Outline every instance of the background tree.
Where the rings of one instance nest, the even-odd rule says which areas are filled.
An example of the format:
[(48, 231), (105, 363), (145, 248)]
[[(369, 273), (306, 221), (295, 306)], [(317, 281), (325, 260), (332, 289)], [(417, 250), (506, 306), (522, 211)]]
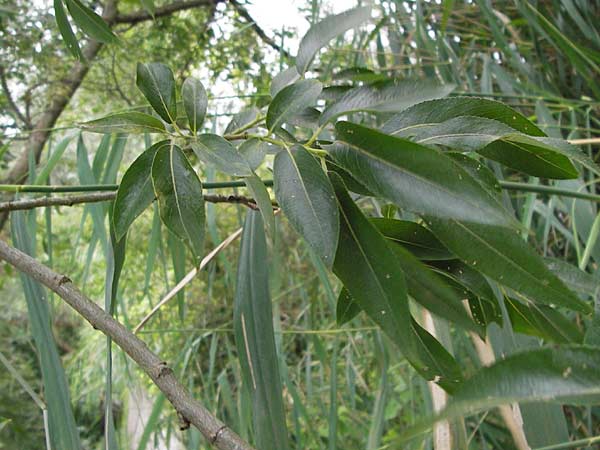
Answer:
[[(220, 77), (237, 84), (249, 109), (228, 124), (213, 113), (218, 99), (209, 99), (209, 115), (198, 138), (189, 137), (190, 106), (178, 102), (177, 126), (163, 133), (184, 151), (142, 135), (71, 138), (59, 129), (40, 170), (33, 170), (35, 159), (21, 152), (32, 183), (44, 185), (50, 172), (54, 184), (114, 184), (120, 179), (119, 195), (127, 195), (125, 169), (143, 152), (191, 159), (205, 187), (223, 180), (248, 189), (233, 197), (207, 196), (205, 245), (163, 213), (170, 202), (158, 165), (151, 164), (158, 203), (141, 216), (128, 234), (127, 261), (119, 277), (128, 214), (97, 204), (40, 215), (14, 213), (13, 243), (32, 254), (37, 241), (39, 259), (66, 273), (93, 299), (105, 295), (105, 307), (162, 354), (199, 400), (258, 448), (286, 448), (421, 446), (421, 440), (405, 440), (432, 425), (416, 420), (451, 399), (445, 418), (424, 441), (436, 448), (461, 447), (526, 448), (592, 445), (598, 432), (595, 407), (551, 406), (544, 384), (565, 403), (595, 403), (595, 323), (591, 310), (597, 290), (598, 221), (595, 201), (598, 47), (597, 4), (517, 2), (502, 8), (482, 3), (378, 2), (371, 24), (344, 35), (326, 53), (320, 53), (303, 80), (280, 90), (296, 78), (279, 75), (272, 84), (266, 75), (289, 67), (304, 72), (311, 62), (312, 46), (304, 41), (295, 61), (282, 52), (283, 65), (265, 66), (250, 20), (240, 3), (187, 12), (181, 16), (131, 22), (136, 27), (120, 32), (122, 46), (108, 45), (87, 75), (65, 125), (120, 111), (131, 125), (131, 107), (149, 102), (155, 109), (153, 125), (172, 122), (146, 85), (150, 73), (173, 74), (172, 87), (190, 102), (181, 83), (198, 69), (198, 58), (210, 63), (201, 78), (209, 92)], [(141, 385), (127, 359), (116, 354), (112, 368), (96, 335), (50, 299), (77, 419), (85, 445), (125, 445), (133, 434), (125, 425), (133, 402), (126, 397)], [(467, 209), (416, 190), (392, 188), (400, 173), (375, 170), (365, 155), (399, 145), (398, 136), (413, 140), (416, 158), (432, 155), (422, 174), (458, 195), (453, 201), (478, 199)], [(409, 315), (395, 304), (372, 309), (372, 302), (408, 289), (412, 314), (450, 353), (429, 339), (432, 365), (397, 321)], [(160, 394), (154, 404), (136, 448), (168, 440), (177, 424)], [(7, 408), (6, 442), (35, 447), (43, 440), (43, 423), (38, 419), (38, 434), (24, 436), (17, 426), (39, 414), (30, 401), (30, 412)], [(31, 139), (27, 131), (26, 97), (5, 96), (6, 140)], [(18, 348), (8, 363), (31, 384), (40, 383), (32, 350)], [(360, 11), (315, 26), (318, 43), (359, 24)], [(274, 197), (292, 227), (273, 214), (266, 190), (248, 168), (264, 179), (275, 177)], [(525, 401), (519, 409), (502, 407), (462, 419), (463, 414), (498, 404), (480, 400), (494, 394), (506, 401)], [(213, 20), (212, 35), (203, 37), (208, 47), (184, 45), (198, 24)], [(380, 294), (363, 297), (369, 281), (359, 269), (373, 263), (381, 284)], [(239, 255), (229, 244), (238, 236), (245, 206), (261, 211), (248, 214)], [(51, 200), (58, 203), (114, 199), (112, 192)], [(215, 246), (222, 251), (201, 266), (208, 274), (185, 273)], [(19, 320), (7, 330), (8, 349), (28, 340), (14, 339), (23, 313), (10, 311)], [(286, 409), (287, 428), (280, 413), (261, 423), (261, 407)], [(253, 365), (252, 355), (271, 351), (274, 367)], [(305, 10), (312, 24), (325, 12), (313, 1)], [(194, 430), (181, 438), (190, 449), (204, 444)], [(446, 213), (467, 224), (461, 234), (444, 222)], [(241, 147), (236, 151), (205, 133), (215, 131)], [(151, 18), (151, 14), (124, 7), (117, 15)], [(265, 283), (270, 283), (275, 330), (270, 335), (271, 321)], [(478, 368), (526, 348), (530, 349), (478, 373)], [(496, 234), (472, 224), (482, 220), (496, 221)], [(478, 161), (451, 153), (438, 150), (478, 151)], [(359, 168), (344, 145), (364, 151)], [(24, 282), (32, 314), (37, 290)], [(93, 385), (105, 390), (101, 417)], [(106, 131), (107, 121), (84, 124), (84, 129)], [(305, 145), (288, 152), (289, 132)], [(229, 39), (219, 39), (230, 25), (243, 27)], [(269, 47), (281, 50), (280, 42), (258, 31)], [(21, 85), (4, 68), (5, 88)], [(451, 93), (452, 98), (437, 103), (410, 105)], [(518, 111), (473, 97), (499, 98)], [(323, 176), (317, 160), (343, 177)], [(210, 156), (216, 148), (230, 160), (224, 165)], [(515, 219), (522, 225), (508, 235), (501, 229)], [(63, 43), (53, 32), (55, 49), (68, 59)], [(489, 245), (507, 257), (476, 253)], [(528, 248), (553, 259), (544, 267)], [(451, 305), (453, 298), (467, 299), (472, 320), (461, 304)], [(294, 188), (295, 182), (309, 186), (306, 200)], [(510, 264), (534, 275), (525, 282)], [(377, 234), (405, 243), (404, 252)], [(136, 79), (135, 59), (166, 64), (138, 66)], [(338, 220), (341, 245), (330, 238)], [(336, 257), (333, 270), (348, 292), (327, 272)], [(338, 200), (318, 198), (330, 188)], [(338, 114), (351, 122), (331, 126)], [(7, 293), (19, 288), (6, 276)], [(112, 132), (126, 129), (112, 118)], [(583, 152), (553, 138), (582, 145)], [(43, 339), (33, 327), (38, 352)], [(235, 203), (215, 210), (214, 201)], [(419, 272), (419, 259), (426, 262), (428, 272)], [(4, 210), (36, 205), (13, 203)], [(261, 236), (264, 221), (270, 247)], [(587, 347), (564, 346), (585, 340)], [(466, 189), (470, 176), (480, 181)], [(375, 220), (376, 233), (363, 214)], [(4, 24), (15, 15), (9, 7)], [(374, 183), (385, 175), (389, 185)], [(398, 257), (402, 271), (392, 270)], [(461, 366), (456, 372), (450, 352)], [(461, 376), (473, 377), (460, 387)], [(443, 433), (450, 424), (453, 438)]]

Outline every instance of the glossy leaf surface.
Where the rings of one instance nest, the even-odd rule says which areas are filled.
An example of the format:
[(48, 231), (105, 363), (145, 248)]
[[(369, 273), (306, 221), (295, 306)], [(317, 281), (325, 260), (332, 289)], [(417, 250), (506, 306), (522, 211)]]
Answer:
[(158, 200), (160, 217), (169, 230), (189, 247), (193, 254), (195, 263), (199, 264), (203, 254), (204, 232), (205, 212), (202, 185), (195, 172), (181, 149), (174, 145), (159, 148), (155, 155), (152, 166), (152, 181), (155, 194)]
[(281, 151), (276, 155), (274, 163), (274, 189), (276, 198), (286, 216), (297, 231), (323, 260), (328, 267), (332, 267), (338, 242), (339, 230), (339, 215), (334, 193), (330, 182), (317, 160), (301, 146), (295, 146), (289, 151)]

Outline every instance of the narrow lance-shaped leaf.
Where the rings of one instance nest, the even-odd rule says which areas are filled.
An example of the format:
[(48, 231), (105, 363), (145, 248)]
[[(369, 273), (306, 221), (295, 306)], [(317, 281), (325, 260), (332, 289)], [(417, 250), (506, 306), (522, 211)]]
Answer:
[(123, 176), (119, 185), (113, 207), (113, 218), (114, 230), (117, 240), (121, 240), (135, 219), (153, 202), (155, 195), (152, 183), (152, 164), (157, 151), (162, 148), (171, 146), (169, 141), (161, 141), (144, 151), (129, 167)]
[(338, 175), (329, 172), (340, 209), (340, 237), (333, 270), (357, 303), (382, 329), (394, 342), (408, 360), (422, 376), (429, 380), (434, 380), (450, 392), (461, 379), (460, 370), (456, 362), (437, 340), (418, 325), (410, 315), (405, 279), (398, 259), (386, 242), (385, 238), (380, 234), (352, 201)]
[(407, 439), (423, 432), (432, 426), (435, 421), (442, 420), (474, 413), (501, 405), (522, 402), (545, 402), (562, 404), (591, 405), (600, 403), (600, 349), (592, 347), (566, 346), (542, 348), (511, 355), (488, 367), (483, 368), (460, 386), (453, 395), (447, 407), (435, 417), (425, 420), (405, 432), (401, 438)]
[(453, 98), (440, 99), (423, 102), (413, 106), (391, 118), (381, 130), (387, 134), (396, 135), (425, 124), (432, 124), (442, 122), (460, 116), (474, 116), (496, 120), (522, 133), (533, 136), (545, 136), (544, 132), (520, 113), (506, 105), (496, 101), (486, 99), (467, 97), (457, 97)]
[(173, 73), (169, 67), (161, 63), (138, 63), (137, 68), (136, 84), (148, 101), (152, 107), (162, 119), (169, 123), (175, 122), (177, 116), (176, 93), (176, 88)]
[(341, 290), (337, 300), (336, 307), (336, 320), (338, 325), (342, 325), (348, 322), (358, 315), (361, 311), (361, 309), (357, 302), (354, 300), (348, 290), (344, 286)]
[(75, 58), (83, 59), (83, 57), (76, 37), (68, 20), (62, 0), (54, 0), (54, 8), (57, 25), (65, 43), (68, 49)]
[(276, 155), (274, 163), (274, 189), (276, 198), (286, 216), (294, 227), (304, 238), (311, 247), (323, 260), (328, 267), (332, 267), (338, 242), (339, 228), (339, 218), (337, 205), (333, 189), (329, 180), (318, 161), (306, 150), (300, 146), (296, 146), (289, 150), (281, 151)]
[(266, 124), (270, 132), (281, 126), (287, 119), (305, 108), (315, 104), (321, 92), (322, 88), (321, 83), (315, 80), (301, 80), (282, 89), (274, 98), (268, 108), (266, 119)]
[(381, 132), (348, 122), (337, 122), (336, 127), (338, 143), (327, 148), (335, 161), (354, 176), (372, 192), (393, 202), (400, 207), (421, 214), (429, 214), (439, 217), (468, 220), (478, 223), (494, 224), (513, 227), (516, 222), (503, 208), (496, 197), (486, 190), (457, 162), (433, 148), (425, 147), (413, 142), (383, 134)]
[(548, 306), (533, 304), (535, 303), (524, 304), (514, 299), (506, 298), (505, 303), (511, 322), (514, 331), (525, 334), (539, 337), (547, 341), (566, 344), (573, 343), (581, 343), (583, 340), (583, 335), (574, 323), (555, 309)]
[(202, 185), (195, 172), (183, 152), (177, 145), (172, 145), (158, 149), (155, 155), (152, 166), (152, 180), (155, 194), (158, 200), (160, 215), (163, 222), (178, 238), (185, 242), (192, 252), (196, 264), (200, 263), (203, 252), (204, 231), (205, 215)]
[(339, 99), (327, 107), (323, 112), (319, 120), (321, 125), (340, 115), (360, 111), (378, 112), (382, 113), (399, 112), (419, 102), (447, 96), (456, 86), (452, 84), (442, 85), (432, 80), (403, 80), (395, 79), (369, 85), (356, 87), (348, 91)]
[(376, 227), (380, 233), (384, 235), (387, 239), (400, 245), (411, 252), (414, 256), (422, 260), (432, 261), (433, 260), (448, 260), (456, 257), (425, 227), (415, 222), (383, 218), (372, 218), (371, 221)]
[(266, 187), (262, 180), (255, 174), (248, 177), (244, 177), (244, 181), (247, 187), (255, 201), (258, 207), (270, 233), (275, 233), (275, 219), (273, 209), (273, 205), (270, 196)]
[[(72, 409), (68, 384), (52, 331), (49, 308), (46, 293), (41, 285), (26, 275), (19, 274), (23, 286), (31, 331), (39, 357), (39, 361), (44, 389), (44, 398), (48, 412), (49, 431), (52, 448), (70, 450), (81, 450), (79, 435)], [(11, 216), (11, 229), (12, 237), (15, 247), (30, 255), (35, 257), (35, 243), (28, 227), (26, 213), (16, 210)]]
[(189, 123), (190, 128), (194, 134), (201, 126), (204, 120), (206, 113), (208, 100), (206, 92), (204, 87), (198, 79), (189, 76), (184, 82), (182, 88), (182, 96), (184, 107)]
[(67, 7), (74, 21), (82, 31), (94, 39), (107, 44), (112, 43), (117, 41), (117, 38), (103, 19), (91, 9), (83, 4), (78, 0), (64, 0)]
[(371, 15), (371, 6), (361, 7), (346, 11), (340, 14), (330, 16), (312, 26), (303, 37), (300, 43), (296, 59), (296, 67), (299, 74), (304, 74), (310, 65), (316, 53), (332, 39), (350, 29), (357, 27), (369, 19)]
[(600, 171), (592, 160), (576, 148), (566, 143), (559, 145), (560, 140), (540, 137), (533, 137), (518, 133), (512, 128), (505, 124), (493, 119), (471, 116), (461, 116), (436, 124), (426, 125), (410, 128), (396, 135), (410, 137), (417, 142), (424, 145), (439, 145), (465, 152), (471, 152), (476, 151), (488, 158), (502, 163), (507, 166), (535, 176), (560, 179), (576, 178), (578, 174), (570, 159), (580, 162), (596, 172)]
[(165, 132), (164, 124), (158, 119), (150, 115), (139, 112), (131, 111), (132, 112), (116, 113), (94, 120), (86, 122), (80, 124), (80, 128), (86, 131), (101, 133), (127, 133), (131, 134), (154, 133), (160, 133)]
[(543, 304), (556, 305), (584, 312), (590, 312), (590, 307), (575, 296), (546, 266), (543, 261), (521, 238), (517, 231), (501, 227), (466, 222), (449, 219), (428, 218), (427, 222), (434, 234), (456, 255), (475, 269), (504, 285), (509, 287), (535, 301)]
[(230, 175), (243, 177), (252, 175), (252, 171), (247, 161), (230, 142), (215, 134), (201, 134), (191, 145), (192, 149), (196, 155), (201, 161), (214, 166), (217, 170)]
[(285, 450), (289, 448), (282, 394), (282, 387), (278, 364), (278, 360), (274, 337), (273, 318), (268, 282), (268, 257), (263, 225), (260, 214), (256, 211), (248, 211), (244, 225), (238, 267), (236, 289), (234, 304), (234, 323), (236, 344), (242, 369), (244, 384), (252, 399), (252, 417), (257, 448)]

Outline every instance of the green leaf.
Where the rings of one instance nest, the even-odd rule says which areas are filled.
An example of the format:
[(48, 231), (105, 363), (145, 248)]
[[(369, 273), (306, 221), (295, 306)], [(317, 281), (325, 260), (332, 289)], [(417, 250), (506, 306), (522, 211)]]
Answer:
[(54, 8), (57, 25), (65, 43), (68, 49), (75, 58), (82, 59), (83, 57), (76, 37), (69, 22), (63, 5), (62, 0), (54, 0)]
[(571, 289), (576, 292), (595, 297), (600, 293), (600, 279), (588, 273), (581, 270), (576, 266), (565, 261), (553, 258), (545, 258), (545, 262), (548, 268), (566, 285)]
[(460, 116), (437, 124), (425, 125), (409, 129), (395, 135), (410, 137), (418, 143), (426, 145), (440, 145), (465, 152), (472, 152), (476, 151), (486, 157), (502, 163), (507, 166), (535, 176), (560, 179), (577, 178), (578, 172), (571, 162), (570, 157), (597, 172), (600, 170), (591, 159), (574, 147), (566, 143), (560, 144), (560, 140), (541, 137), (532, 137), (517, 133), (514, 129), (496, 120), (473, 116)]
[(33, 184), (37, 185), (46, 183), (52, 171), (61, 160), (63, 155), (74, 135), (66, 135), (61, 141), (56, 144), (52, 150), (52, 153), (45, 166), (40, 170), (35, 179)]
[(184, 242), (191, 250), (196, 264), (200, 263), (203, 253), (204, 230), (205, 216), (202, 185), (195, 172), (181, 149), (177, 145), (164, 146), (157, 150), (152, 165), (152, 181), (155, 194), (158, 200), (160, 215), (163, 222), (172, 233)]
[(97, 41), (108, 44), (117, 42), (117, 38), (103, 19), (91, 9), (84, 5), (78, 0), (64, 0), (68, 10), (77, 26), (85, 33)]
[(248, 211), (244, 225), (238, 267), (236, 289), (234, 304), (234, 324), (236, 344), (245, 387), (250, 394), (252, 405), (254, 433), (257, 448), (285, 450), (289, 448), (282, 394), (282, 387), (278, 364), (278, 357), (274, 339), (273, 316), (269, 291), (267, 264), (268, 258), (264, 227), (260, 214), (256, 211)]
[(243, 127), (244, 127), (257, 119), (260, 113), (260, 111), (255, 107), (251, 107), (240, 112), (235, 115), (229, 123), (226, 128), (223, 134), (231, 134), (236, 132)]
[(131, 134), (154, 133), (160, 133), (165, 132), (164, 124), (158, 119), (150, 115), (139, 112), (132, 111), (112, 114), (98, 119), (86, 122), (80, 124), (80, 128), (86, 131), (101, 133), (127, 133)]
[(362, 310), (391, 338), (407, 359), (423, 377), (429, 380), (435, 379), (444, 389), (452, 390), (461, 379), (460, 370), (456, 362), (437, 340), (419, 326), (410, 315), (405, 279), (397, 256), (387, 244), (385, 239), (361, 212), (351, 199), (346, 190), (341, 179), (334, 173), (329, 173), (340, 208), (340, 237), (333, 270)]
[[(78, 450), (82, 448), (71, 404), (69, 388), (52, 330), (51, 323), (51, 315), (46, 292), (40, 284), (21, 272), (20, 277), (23, 287), (29, 321), (29, 327), (36, 347), (44, 390), (44, 399), (47, 407), (49, 436), (52, 448), (68, 450)], [(11, 214), (11, 233), (15, 247), (35, 258), (35, 242), (28, 226), (26, 212), (16, 211)]]
[(134, 221), (154, 200), (155, 196), (152, 183), (152, 166), (155, 155), (159, 149), (170, 147), (170, 142), (165, 140), (153, 145), (142, 153), (129, 167), (123, 176), (119, 185), (113, 207), (113, 221), (116, 238), (118, 242), (125, 236), (129, 228)]
[(340, 292), (336, 305), (336, 323), (340, 326), (348, 322), (358, 315), (361, 311), (361, 309), (357, 302), (353, 299), (348, 290), (344, 286)]
[(382, 235), (391, 241), (401, 245), (412, 253), (417, 258), (430, 261), (435, 260), (447, 260), (455, 257), (428, 229), (415, 222), (383, 218), (370, 218), (371, 221)]
[(266, 118), (266, 124), (270, 132), (281, 126), (285, 121), (305, 108), (315, 104), (322, 89), (321, 83), (315, 80), (302, 80), (281, 89), (269, 105)]
[(252, 138), (244, 141), (238, 148), (238, 152), (243, 156), (251, 170), (256, 170), (262, 163), (267, 153), (269, 152), (271, 145), (257, 138)]
[(399, 112), (419, 102), (447, 96), (455, 88), (453, 84), (442, 85), (432, 80), (405, 80), (395, 79), (373, 84), (356, 87), (348, 91), (340, 98), (325, 109), (318, 122), (322, 125), (341, 115), (354, 112), (365, 111), (381, 113)]
[(450, 219), (427, 218), (427, 224), (439, 240), (456, 255), (476, 270), (541, 304), (557, 305), (584, 312), (589, 312), (590, 306), (580, 300), (547, 268), (543, 261), (522, 239), (517, 231), (490, 225), (472, 223)]
[(270, 233), (274, 236), (275, 230), (275, 219), (273, 209), (273, 205), (270, 196), (266, 187), (262, 180), (254, 174), (243, 179), (247, 187), (255, 201), (258, 207)]
[(230, 175), (242, 177), (252, 175), (252, 171), (249, 166), (246, 160), (229, 141), (215, 134), (201, 134), (191, 145), (192, 149), (199, 159), (206, 163), (214, 166), (217, 170)]
[(462, 303), (462, 297), (439, 276), (427, 267), (401, 245), (390, 244), (406, 277), (407, 286), (409, 295), (418, 303), (436, 315), (467, 330), (477, 332), (480, 336), (484, 336), (484, 329), (480, 324), (476, 324), (468, 314)]
[(340, 14), (330, 16), (312, 26), (303, 37), (300, 43), (296, 59), (296, 67), (299, 74), (304, 74), (310, 65), (316, 53), (332, 39), (350, 29), (357, 27), (369, 19), (371, 15), (371, 6), (361, 7), (346, 11)]
[(512, 355), (488, 367), (484, 367), (460, 386), (453, 395), (447, 407), (435, 417), (425, 420), (405, 432), (401, 439), (409, 439), (429, 429), (435, 421), (448, 419), (474, 413), (504, 404), (536, 402), (543, 402), (563, 404), (592, 405), (600, 402), (600, 348), (567, 345), (535, 349)]
[(427, 124), (436, 124), (460, 116), (474, 116), (496, 120), (522, 133), (533, 136), (545, 136), (543, 131), (517, 111), (499, 102), (480, 98), (466, 97), (456, 97), (427, 101), (416, 105), (391, 118), (384, 126), (382, 132), (392, 135), (396, 135), (404, 133), (411, 129)]
[(206, 113), (208, 100), (206, 91), (203, 85), (197, 78), (189, 77), (184, 82), (182, 88), (182, 96), (184, 108), (189, 122), (190, 128), (194, 134), (201, 126), (204, 120)]
[(333, 189), (329, 180), (317, 160), (306, 150), (300, 146), (295, 146), (290, 150), (281, 151), (276, 155), (274, 163), (274, 189), (276, 198), (284, 213), (298, 233), (302, 236), (310, 246), (323, 260), (328, 267), (332, 267), (338, 242), (339, 230), (339, 217)]
[(367, 189), (364, 185), (357, 180), (347, 171), (338, 164), (328, 155), (327, 155), (325, 159), (327, 170), (334, 172), (341, 177), (348, 190), (355, 193), (366, 196), (374, 196), (374, 194)]
[(176, 92), (176, 88), (173, 73), (169, 67), (161, 63), (137, 63), (137, 69), (136, 84), (140, 90), (144, 95), (152, 107), (162, 119), (169, 123), (174, 123), (177, 117)]
[(512, 168), (534, 176), (557, 179), (572, 179), (578, 177), (578, 171), (567, 157), (561, 154), (554, 148), (527, 136), (514, 134), (505, 136), (492, 142), (478, 152), (487, 158), (492, 159)]
[(272, 79), (270, 87), (270, 93), (271, 97), (275, 97), (283, 88), (297, 81), (300, 77), (297, 70), (295, 65), (284, 70), (279, 73)]
[(439, 217), (466, 220), (481, 223), (514, 226), (515, 221), (503, 208), (497, 199), (487, 191), (458, 163), (435, 149), (427, 147), (402, 139), (383, 134), (375, 130), (347, 122), (337, 122), (336, 127), (338, 143), (327, 148), (337, 163), (347, 170), (371, 191), (415, 213), (432, 215)]
[(524, 304), (514, 299), (506, 298), (505, 304), (512, 324), (513, 330), (517, 332), (538, 337), (548, 341), (559, 343), (581, 343), (583, 340), (583, 335), (573, 323), (559, 312), (551, 307), (542, 305), (537, 305), (532, 303)]

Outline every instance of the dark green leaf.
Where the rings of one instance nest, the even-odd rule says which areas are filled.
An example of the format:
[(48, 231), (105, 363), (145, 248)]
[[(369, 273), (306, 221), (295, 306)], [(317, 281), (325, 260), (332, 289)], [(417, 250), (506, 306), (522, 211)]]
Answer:
[(291, 150), (281, 151), (276, 155), (274, 163), (274, 188), (276, 198), (284, 213), (299, 234), (303, 236), (312, 249), (320, 256), (328, 267), (332, 267), (338, 242), (339, 228), (339, 217), (333, 189), (329, 180), (317, 160), (301, 146), (296, 146)]
[(243, 156), (251, 170), (256, 170), (262, 163), (267, 153), (269, 152), (271, 145), (257, 138), (252, 138), (244, 141), (238, 148), (238, 152)]
[(186, 243), (192, 252), (196, 264), (200, 263), (203, 253), (204, 229), (205, 215), (202, 185), (195, 172), (179, 146), (171, 145), (159, 148), (155, 155), (152, 166), (152, 179), (154, 191), (158, 200), (160, 215), (163, 222), (177, 237)]
[(366, 196), (375, 196), (367, 188), (358, 181), (349, 173), (343, 168), (339, 165), (328, 155), (326, 158), (326, 166), (328, 170), (334, 172), (339, 175), (342, 179), (348, 190), (355, 193)]
[(416, 213), (504, 226), (514, 226), (515, 221), (503, 208), (497, 199), (480, 185), (467, 171), (455, 161), (435, 149), (427, 147), (402, 139), (383, 134), (375, 130), (347, 122), (337, 122), (336, 129), (339, 143), (328, 148), (330, 153), (337, 162), (354, 176), (371, 191), (395, 203), (400, 207)]
[(439, 145), (466, 152), (477, 151), (486, 157), (500, 162), (507, 166), (535, 176), (561, 179), (577, 177), (578, 173), (569, 158), (575, 159), (597, 171), (593, 162), (576, 148), (566, 143), (559, 145), (560, 140), (540, 137), (532, 137), (517, 133), (514, 129), (503, 123), (493, 119), (473, 116), (461, 116), (439, 123), (410, 128), (394, 135), (401, 136), (409, 136), (418, 143), (426, 145)]
[(201, 134), (191, 145), (192, 149), (199, 159), (208, 164), (213, 165), (217, 170), (231, 175), (243, 177), (252, 175), (252, 172), (247, 161), (230, 142), (215, 134)]
[(203, 85), (197, 78), (189, 77), (184, 82), (182, 88), (182, 95), (183, 103), (189, 123), (190, 128), (194, 134), (201, 126), (204, 120), (206, 113), (208, 100), (206, 92)]
[(358, 315), (361, 311), (361, 309), (357, 302), (355, 302), (347, 289), (343, 287), (340, 292), (336, 305), (336, 320), (338, 325), (340, 326), (348, 322)]
[(383, 236), (392, 241), (403, 246), (418, 258), (424, 260), (447, 260), (455, 257), (428, 229), (417, 223), (409, 221), (381, 218), (372, 218), (371, 221)]
[(371, 6), (361, 7), (346, 11), (340, 14), (330, 16), (319, 22), (311, 27), (301, 40), (296, 58), (296, 67), (299, 74), (304, 74), (310, 65), (316, 53), (332, 39), (350, 29), (357, 27), (369, 19), (371, 15)]
[(514, 134), (505, 136), (500, 139), (495, 140), (483, 148), (479, 150), (480, 154), (490, 159), (492, 159), (512, 168), (534, 176), (557, 179), (570, 179), (578, 177), (578, 172), (569, 159), (553, 148), (527, 136)]
[(507, 125), (516, 130), (528, 135), (537, 136), (546, 136), (543, 132), (534, 124), (517, 111), (499, 102), (480, 98), (466, 97), (451, 98), (434, 100), (421, 103), (409, 108), (390, 119), (384, 126), (382, 132), (393, 135), (401, 134), (421, 125), (439, 123), (460, 116), (475, 116), (484, 118), (493, 119)]
[(100, 133), (128, 133), (132, 134), (153, 133), (160, 133), (165, 131), (164, 125), (159, 119), (147, 114), (132, 111), (132, 112), (115, 113), (102, 118), (79, 124), (83, 130)]
[(577, 267), (565, 261), (553, 258), (546, 258), (545, 262), (549, 269), (571, 289), (576, 292), (591, 296), (597, 296), (600, 292), (600, 279), (581, 270)]
[(113, 208), (113, 217), (114, 229), (117, 241), (121, 240), (126, 233), (133, 222), (153, 201), (155, 197), (152, 182), (152, 164), (157, 151), (162, 148), (171, 146), (169, 141), (161, 141), (144, 151), (129, 167), (122, 178), (117, 193)]
[(512, 325), (514, 331), (521, 333), (539, 337), (548, 341), (559, 343), (581, 343), (583, 340), (583, 335), (572, 322), (555, 309), (544, 305), (524, 304), (514, 299), (506, 298), (505, 303)]
[(370, 85), (356, 87), (348, 91), (340, 98), (325, 109), (318, 122), (322, 125), (343, 114), (360, 111), (378, 112), (387, 113), (401, 111), (419, 102), (447, 96), (456, 86), (449, 84), (443, 85), (431, 80), (413, 80), (409, 79), (403, 80), (395, 79)]
[(543, 261), (522, 239), (518, 231), (496, 226), (442, 219), (428, 218), (427, 222), (434, 234), (456, 255), (475, 269), (539, 303), (562, 306), (584, 312), (589, 312), (589, 306), (577, 298), (546, 266)]
[(385, 239), (361, 212), (351, 199), (346, 190), (341, 179), (334, 173), (329, 173), (338, 200), (340, 211), (340, 237), (334, 265), (334, 271), (357, 303), (382, 329), (394, 342), (408, 360), (422, 376), (429, 380), (435, 379), (445, 389), (451, 390), (461, 378), (460, 369), (450, 354), (428, 333), (413, 320), (410, 314), (405, 279), (398, 259), (387, 243)]
[(69, 22), (63, 5), (62, 0), (54, 0), (54, 8), (56, 21), (62, 37), (68, 49), (75, 58), (83, 59), (83, 57), (76, 37)]
[(225, 129), (224, 134), (229, 134), (237, 132), (238, 130), (254, 121), (258, 118), (260, 112), (256, 107), (251, 107), (240, 112), (235, 115)]
[(474, 331), (483, 336), (483, 327), (477, 325), (469, 316), (462, 302), (462, 297), (439, 276), (429, 269), (401, 245), (390, 244), (405, 275), (409, 295), (418, 303), (436, 315), (467, 330)]
[(266, 118), (266, 124), (270, 132), (281, 126), (287, 119), (301, 111), (305, 108), (315, 104), (322, 89), (321, 83), (315, 80), (302, 80), (281, 89), (269, 105)]
[(486, 190), (493, 196), (498, 197), (501, 192), (501, 187), (498, 180), (489, 168), (475, 158), (462, 153), (450, 152), (445, 153), (459, 164)]
[(297, 70), (295, 66), (292, 66), (282, 71), (275, 76), (272, 80), (270, 87), (270, 93), (271, 97), (275, 97), (283, 88), (297, 81), (300, 77)]
[(247, 187), (255, 201), (258, 207), (270, 233), (275, 233), (275, 219), (273, 209), (273, 205), (270, 196), (266, 187), (260, 178), (254, 174), (248, 177), (244, 177), (244, 181)]
[(591, 347), (575, 346), (558, 346), (551, 348), (541, 348), (512, 355), (488, 367), (484, 367), (464, 383), (453, 395), (447, 407), (434, 418), (426, 420), (405, 432), (403, 438), (407, 439), (425, 431), (436, 421), (465, 415), (492, 408), (503, 404), (535, 402), (540, 401), (563, 404), (592, 405), (600, 402), (600, 349)]
[(234, 307), (234, 323), (236, 343), (245, 387), (251, 395), (255, 441), (257, 448), (285, 450), (289, 448), (282, 394), (282, 387), (278, 364), (278, 359), (274, 336), (273, 317), (269, 292), (267, 264), (268, 257), (263, 225), (260, 214), (256, 211), (248, 211), (243, 232), (239, 259)]
[(176, 92), (176, 88), (173, 73), (169, 67), (161, 63), (138, 63), (137, 68), (136, 84), (140, 90), (144, 95), (152, 107), (162, 119), (169, 123), (174, 123), (177, 117)]
[(73, 20), (82, 31), (97, 41), (109, 44), (117, 41), (117, 37), (113, 33), (110, 28), (102, 18), (92, 10), (83, 4), (78, 0), (64, 0)]

